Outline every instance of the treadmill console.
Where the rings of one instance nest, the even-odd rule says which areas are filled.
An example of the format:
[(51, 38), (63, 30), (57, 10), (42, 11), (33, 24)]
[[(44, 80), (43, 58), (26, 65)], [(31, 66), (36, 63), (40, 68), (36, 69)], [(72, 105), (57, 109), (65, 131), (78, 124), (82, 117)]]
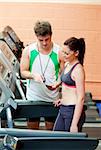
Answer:
[(20, 67), (19, 63), (17, 59), (11, 50), (8, 46), (4, 41), (0, 40), (0, 49), (8, 60), (11, 65), (12, 65), (14, 71), (15, 70), (17, 73), (19, 71), (19, 67)]
[(19, 44), (20, 40), (19, 38), (13, 29), (9, 26), (6, 26), (4, 29), (4, 31), (8, 33), (11, 37), (12, 39), (13, 37), (14, 42), (18, 42)]
[(9, 46), (11, 50), (16, 51), (16, 47), (14, 43), (7, 33), (8, 32), (2, 31), (0, 34), (0, 39), (6, 42), (8, 46)]
[(15, 84), (15, 79), (12, 71), (12, 67), (11, 69), (10, 66), (7, 64), (5, 56), (1, 53), (3, 52), (0, 52), (0, 103), (3, 103), (9, 99), (7, 98), (13, 97), (14, 99), (14, 94), (13, 93), (15, 89), (15, 85), (14, 82)]
[(0, 61), (0, 75), (2, 79), (6, 82), (8, 87), (10, 86), (12, 79), (13, 75), (12, 77), (12, 73), (11, 70), (7, 68), (7, 67), (1, 59)]

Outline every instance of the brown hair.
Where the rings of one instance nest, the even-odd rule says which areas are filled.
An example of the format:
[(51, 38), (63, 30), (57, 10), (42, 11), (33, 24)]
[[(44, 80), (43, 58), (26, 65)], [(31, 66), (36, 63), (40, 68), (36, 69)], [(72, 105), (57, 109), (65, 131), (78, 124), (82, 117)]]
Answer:
[(67, 44), (70, 49), (71, 50), (76, 52), (77, 50), (79, 53), (78, 58), (79, 62), (83, 65), (84, 60), (85, 48), (85, 43), (84, 38), (78, 38), (80, 39), (73, 37), (72, 37), (68, 39), (64, 42), (64, 46), (65, 44), (67, 47)]
[(34, 27), (34, 31), (36, 35), (37, 36), (41, 36), (52, 35), (52, 31), (51, 24), (47, 21), (37, 21)]

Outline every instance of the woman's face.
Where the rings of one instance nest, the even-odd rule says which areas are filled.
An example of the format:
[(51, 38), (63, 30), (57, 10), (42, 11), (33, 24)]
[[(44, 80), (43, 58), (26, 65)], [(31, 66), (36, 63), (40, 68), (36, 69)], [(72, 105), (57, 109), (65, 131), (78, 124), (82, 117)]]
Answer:
[(67, 46), (64, 46), (63, 49), (63, 53), (64, 61), (67, 62), (71, 62), (77, 60), (77, 50), (76, 52), (72, 50), (69, 50), (71, 49)]

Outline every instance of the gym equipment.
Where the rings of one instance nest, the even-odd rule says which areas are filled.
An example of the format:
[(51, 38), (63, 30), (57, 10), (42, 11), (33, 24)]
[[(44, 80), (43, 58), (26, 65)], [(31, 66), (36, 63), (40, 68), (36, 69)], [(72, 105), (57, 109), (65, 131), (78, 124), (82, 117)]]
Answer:
[(93, 107), (88, 107), (86, 113), (86, 123), (101, 123), (101, 116), (100, 118), (97, 110), (97, 107), (95, 106), (91, 106)]
[[(10, 73), (8, 71), (8, 74), (3, 81), (1, 77), (0, 78), (0, 104), (4, 103), (8, 100), (9, 96), (9, 95), (14, 98), (14, 94), (13, 93), (9, 87), (10, 84), (12, 88), (13, 86), (11, 83), (10, 78), (8, 78), (8, 77)], [(0, 61), (0, 68), (1, 66), (4, 67), (6, 66), (3, 66)], [(4, 80), (6, 80), (8, 84), (6, 84)], [(4, 69), (5, 69), (6, 68), (4, 68)], [(3, 69), (3, 71), (4, 71), (4, 70)], [(7, 93), (6, 94), (6, 92), (7, 92)]]
[(85, 97), (85, 104), (88, 106), (86, 107), (90, 106), (94, 106), (95, 104), (92, 99), (92, 93), (90, 92), (86, 92)]
[(11, 136), (16, 136), (17, 138), (22, 137), (88, 137), (88, 135), (87, 134), (82, 132), (81, 134), (81, 132), (77, 133), (64, 132), (62, 131), (63, 132), (58, 131), (54, 131), (40, 130), (33, 130), (29, 129), (25, 130), (27, 129), (23, 129), (9, 128), (1, 128), (0, 131), (0, 136), (5, 136), (3, 135), (7, 134)]
[(4, 30), (9, 36), (14, 43), (16, 47), (17, 50), (16, 50), (15, 54), (19, 61), (20, 61), (21, 56), (22, 52), (22, 51), (24, 48), (23, 42), (21, 42), (21, 41), (15, 32), (12, 28), (13, 27), (7, 26), (4, 28)]
[[(3, 109), (4, 110), (6, 110), (6, 116), (8, 120), (9, 127), (12, 127), (13, 126), (12, 117), (10, 107), (13, 107), (13, 109), (16, 109), (17, 105), (15, 101), (14, 102), (15, 96), (16, 82), (17, 84), (16, 79), (17, 79), (15, 73), (13, 69), (13, 65), (12, 67), (11, 65), (8, 61), (4, 54), (3, 54), (1, 50), (0, 51), (0, 107), (1, 111), (0, 109), (1, 113)], [(26, 99), (24, 94), (21, 90), (20, 92), (20, 88), (19, 87), (19, 92), (21, 95), (22, 99)]]
[(95, 150), (95, 148), (96, 148), (98, 144), (98, 140), (93, 138), (83, 138), (79, 137), (81, 138), (67, 137), (54, 137), (56, 138), (50, 137), (40, 137), (34, 138), (35, 137), (31, 138), (19, 138), (18, 141), (18, 146), (19, 150), (29, 150), (27, 149), (34, 150), (32, 149), (37, 150), (68, 150), (66, 149), (73, 150)]
[[(12, 117), (11, 118), (10, 122), (12, 122), (11, 124), (13, 124), (13, 121), (15, 119), (24, 118), (28, 119), (29, 118), (44, 117), (56, 117), (58, 112), (58, 108), (55, 108), (53, 104), (53, 103), (44, 102), (40, 101), (36, 102), (27, 100), (16, 100), (15, 98), (14, 102), (17, 104), (17, 108), (14, 110), (12, 107), (10, 108)], [(6, 117), (5, 109), (3, 109), (0, 114), (2, 120), (3, 118), (5, 121)], [(11, 107), (12, 105), (12, 100), (11, 102)], [(32, 111), (29, 111), (30, 110)]]
[(96, 101), (96, 106), (98, 110), (99, 116), (101, 119), (101, 99), (100, 101)]
[[(23, 90), (22, 87), (23, 83), (21, 81), (19, 73), (20, 75), (20, 70), (19, 72), (20, 68), (20, 65), (17, 59), (11, 50), (8, 46), (4, 41), (0, 40), (0, 52), (1, 50), (3, 54), (4, 54), (6, 58), (5, 61), (6, 59), (6, 64), (9, 64), (10, 69), (11, 67), (11, 73), (12, 71), (14, 75), (15, 73), (15, 80), (17, 88), (15, 88), (16, 92), (15, 91), (16, 97), (17, 98), (24, 98), (25, 100), (25, 95)], [(18, 96), (21, 95), (23, 96)]]
[(14, 73), (19, 72), (20, 65), (17, 59), (7, 44), (7, 43), (1, 40), (0, 41), (0, 49), (5, 56), (8, 60), (8, 61), (13, 68), (13, 72), (14, 71), (16, 72)]
[(15, 32), (12, 28), (13, 27), (10, 27), (9, 25), (4, 28), (5, 33), (6, 31), (7, 33), (11, 38), (13, 42), (14, 40), (15, 45), (19, 45), (17, 46), (19, 51), (20, 50), (23, 48), (24, 48), (23, 42), (21, 42), (21, 41)]
[[(5, 56), (0, 49), (0, 80), (2, 83), (5, 82), (5, 86), (9, 88), (14, 92), (14, 84), (15, 80), (14, 82), (15, 78), (15, 74), (13, 73), (13, 69), (9, 62), (8, 61), (5, 57)], [(1, 88), (2, 88), (2, 87), (0, 84)], [(3, 78), (3, 82), (2, 80)], [(7, 94), (6, 92), (5, 94)]]
[[(6, 109), (6, 112), (9, 124), (11, 124), (12, 127), (12, 125), (10, 121), (9, 121), (11, 118), (12, 117), (11, 114), (9, 106), (10, 104), (15, 110), (16, 108), (16, 103), (13, 102), (12, 99), (9, 100), (10, 97), (14, 98), (13, 99), (15, 98), (14, 94), (15, 88), (15, 75), (13, 73), (12, 68), (7, 60), (1, 51), (0, 52), (0, 110), (1, 108), (0, 112), (1, 111), (4, 109)], [(12, 103), (10, 102), (12, 101)]]
[(99, 115), (98, 110), (97, 112), (96, 100), (93, 100), (92, 95), (90, 92), (87, 92), (85, 98), (85, 104), (87, 108), (86, 112), (85, 110), (86, 115), (86, 119), (84, 124), (83, 127), (82, 131), (87, 133), (88, 135), (92, 137), (96, 137), (100, 139), (101, 139), (101, 117)]
[(67, 132), (51, 131), (32, 130), (19, 129), (15, 129), (4, 128), (0, 129), (0, 136), (2, 140), (1, 139), (1, 144), (2, 146), (6, 146), (6, 148), (13, 148), (12, 150), (16, 149), (17, 150), (29, 150), (27, 149), (34, 150), (32, 149), (39, 150), (67, 150), (65, 149), (73, 150), (77, 149), (78, 150), (95, 150), (99, 142), (97, 138), (93, 138), (87, 137), (87, 134), (85, 133), (71, 133)]
[[(5, 73), (6, 73), (6, 70), (9, 70), (9, 74), (8, 75), (9, 80), (13, 78), (14, 80), (16, 79), (16, 72), (13, 70), (13, 67), (5, 56), (4, 53), (1, 51), (1, 49), (0, 49), (0, 61), (1, 61), (2, 66), (4, 64), (4, 66), (7, 66), (5, 67), (6, 68), (6, 70), (1, 67), (2, 69), (1, 70), (3, 70), (1, 71), (1, 75), (3, 79), (3, 75), (6, 75)], [(3, 73), (2, 71), (4, 71), (5, 72), (4, 74)]]
[[(9, 88), (10, 89), (11, 89), (15, 96), (16, 99), (16, 91), (18, 90), (20, 97), (20, 98), (25, 99), (26, 99), (25, 96), (24, 91), (23, 91), (19, 82), (20, 82), (19, 79), (18, 80), (16, 74), (15, 70), (17, 70), (16, 67), (17, 69), (16, 65), (14, 65), (8, 61), (7, 56), (6, 58), (4, 54), (1, 50), (0, 48), (0, 63), (1, 61), (2, 67), (1, 65), (2, 69), (1, 73), (0, 71), (2, 79), (0, 80), (4, 80)], [(14, 56), (14, 55), (15, 54), (11, 55)], [(7, 83), (8, 82), (10, 83)], [(2, 65), (3, 67), (4, 66), (3, 68)]]
[(8, 136), (10, 135), (5, 135), (4, 139), (3, 137), (3, 140), (0, 141), (0, 149), (5, 150), (16, 150), (17, 144), (18, 139), (16, 137)]
[(16, 54), (17, 49), (14, 43), (7, 33), (8, 32), (2, 31), (0, 34), (0, 40), (5, 41), (3, 42), (7, 42), (6, 43), (12, 51), (17, 58), (17, 52)]
[(6, 148), (6, 150), (29, 150), (29, 149), (31, 150), (35, 149), (33, 150), (68, 150), (66, 149), (73, 150), (95, 150), (98, 144), (98, 142), (96, 138), (86, 138), (88, 139), (84, 138), (64, 137), (54, 137), (56, 138), (50, 137), (41, 137), (33, 138), (35, 137), (31, 138), (29, 137), (21, 138), (12, 137), (8, 135), (1, 140), (0, 147), (3, 149), (1, 150), (5, 150), (4, 148)]
[(19, 62), (21, 57), (22, 51), (23, 47), (24, 49), (23, 42), (21, 42), (19, 38), (17, 36), (13, 29), (9, 26), (7, 26), (6, 28), (5, 26), (4, 32), (3, 30), (0, 34), (0, 40), (2, 40), (7, 44), (14, 54), (18, 60)]
[(101, 139), (101, 117), (99, 117), (99, 116), (96, 105), (94, 106), (89, 106), (86, 111), (86, 120), (84, 124), (83, 129), (82, 131), (88, 133), (88, 135), (92, 137), (96, 137), (100, 139)]
[(86, 113), (86, 123), (101, 123), (101, 118), (99, 116), (96, 105), (96, 100), (93, 100), (92, 98), (92, 94), (90, 92), (86, 92), (85, 97), (85, 104), (87, 108)]

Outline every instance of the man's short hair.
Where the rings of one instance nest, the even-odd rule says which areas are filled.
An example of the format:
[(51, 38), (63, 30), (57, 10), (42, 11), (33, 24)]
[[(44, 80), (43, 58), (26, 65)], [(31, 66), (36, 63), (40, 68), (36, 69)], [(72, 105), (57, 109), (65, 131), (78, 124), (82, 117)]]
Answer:
[(34, 27), (34, 31), (36, 35), (37, 36), (41, 36), (52, 35), (52, 31), (51, 24), (47, 21), (37, 21)]

